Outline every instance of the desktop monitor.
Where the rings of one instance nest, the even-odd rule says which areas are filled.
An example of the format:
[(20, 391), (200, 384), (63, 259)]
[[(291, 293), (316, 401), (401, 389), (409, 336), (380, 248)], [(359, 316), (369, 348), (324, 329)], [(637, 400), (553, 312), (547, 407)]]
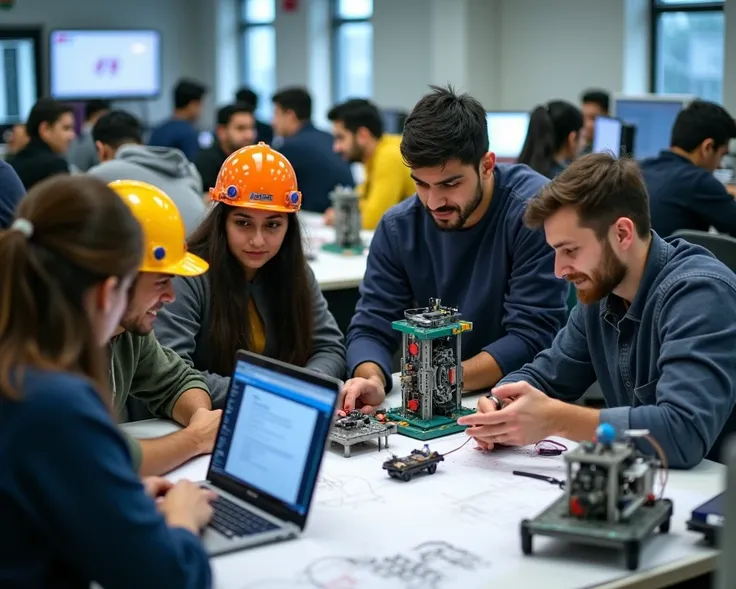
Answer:
[(43, 91), (41, 71), (41, 53), (42, 33), (40, 28), (11, 28), (1, 27), (0, 35), (0, 143), (5, 132), (15, 124), (24, 123), (31, 109)]
[(530, 115), (528, 112), (500, 111), (492, 111), (486, 113), (489, 144), (489, 151), (495, 153), (498, 160), (516, 161), (522, 149), (527, 133)]
[(657, 156), (661, 151), (670, 147), (672, 127), (679, 113), (695, 97), (679, 95), (646, 95), (644, 96), (618, 96), (614, 98), (613, 107), (613, 116), (628, 124), (636, 126), (636, 136), (634, 142), (633, 151), (638, 159), (642, 159)]
[(621, 148), (623, 124), (621, 120), (615, 118), (603, 116), (599, 116), (595, 118), (594, 127), (594, 138), (592, 148), (593, 153), (610, 152), (616, 157), (620, 157)]
[(160, 32), (153, 30), (53, 30), (50, 39), (50, 95), (58, 100), (77, 101), (95, 99), (148, 99), (157, 97), (161, 91), (161, 43)]

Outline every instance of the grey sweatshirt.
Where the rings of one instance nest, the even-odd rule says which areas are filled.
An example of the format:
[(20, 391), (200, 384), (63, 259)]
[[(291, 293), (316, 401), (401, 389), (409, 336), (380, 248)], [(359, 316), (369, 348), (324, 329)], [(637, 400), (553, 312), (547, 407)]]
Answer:
[(195, 166), (178, 149), (130, 144), (119, 147), (114, 159), (100, 164), (89, 169), (88, 173), (97, 177), (108, 183), (117, 180), (133, 180), (149, 183), (164, 191), (175, 203), (184, 221), (187, 235), (198, 225), (204, 216), (206, 208), (203, 199), (202, 180)]
[[(177, 352), (185, 361), (204, 374), (211, 395), (214, 408), (223, 408), (231, 377), (209, 372), (211, 353), (209, 344), (210, 314), (210, 281), (205, 274), (194, 278), (175, 277), (173, 281), (177, 299), (160, 310), (155, 325), (155, 334), (161, 344)], [(308, 267), (308, 276), (313, 302), (314, 326), (312, 355), (305, 368), (340, 379), (345, 377), (346, 359), (343, 335), (329, 310), (312, 270)], [(249, 286), (249, 295), (253, 297), (264, 324), (266, 341), (264, 355), (273, 357), (276, 340), (287, 335), (276, 333), (268, 308), (269, 294), (265, 285), (256, 278)]]

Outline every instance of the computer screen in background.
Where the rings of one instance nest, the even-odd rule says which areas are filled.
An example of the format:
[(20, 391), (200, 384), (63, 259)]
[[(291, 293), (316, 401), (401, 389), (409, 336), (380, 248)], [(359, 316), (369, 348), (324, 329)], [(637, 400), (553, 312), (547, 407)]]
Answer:
[(145, 99), (158, 97), (161, 90), (161, 41), (159, 32), (154, 30), (56, 30), (51, 33), (50, 44), (50, 89), (52, 97), (61, 100), (118, 99)]
[(31, 109), (42, 91), (41, 64), (41, 28), (16, 28), (2, 27), (0, 31), (0, 144), (3, 140), (2, 135), (15, 124), (24, 123)]
[(688, 97), (673, 97), (619, 98), (614, 101), (614, 116), (624, 122), (636, 126), (636, 133), (633, 152), (637, 160), (658, 156), (660, 151), (670, 148), (670, 144), (672, 128), (678, 114), (690, 100)]
[(528, 129), (530, 116), (528, 112), (496, 111), (486, 112), (489, 142), (489, 151), (495, 153), (498, 161), (512, 162), (516, 161), (522, 149)]
[(594, 129), (594, 139), (592, 149), (594, 153), (610, 152), (616, 157), (620, 156), (621, 143), (622, 137), (622, 122), (615, 118), (599, 116), (595, 118)]
[(290, 509), (304, 515), (307, 510), (322, 456), (321, 445), (332, 422), (335, 391), (239, 360), (236, 367), (213, 456), (211, 467), (213, 471), (244, 483), (279, 500)]

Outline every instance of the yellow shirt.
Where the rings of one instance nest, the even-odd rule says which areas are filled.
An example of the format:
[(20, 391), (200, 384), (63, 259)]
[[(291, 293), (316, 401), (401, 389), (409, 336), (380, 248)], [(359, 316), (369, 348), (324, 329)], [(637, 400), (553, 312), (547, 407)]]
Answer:
[(375, 229), (382, 216), (387, 210), (415, 193), (416, 189), (410, 174), (410, 170), (404, 163), (400, 151), (401, 136), (384, 134), (380, 140), (370, 161), (365, 163), (365, 182), (359, 189), (361, 196), (360, 206), (363, 229)]
[(251, 332), (250, 335), (251, 351), (257, 354), (263, 354), (265, 349), (265, 330), (264, 325), (253, 298), (251, 297), (249, 301), (249, 323)]

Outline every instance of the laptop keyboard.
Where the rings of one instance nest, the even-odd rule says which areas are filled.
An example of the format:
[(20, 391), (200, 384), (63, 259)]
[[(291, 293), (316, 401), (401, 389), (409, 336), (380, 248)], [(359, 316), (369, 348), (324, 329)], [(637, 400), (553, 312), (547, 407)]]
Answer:
[(219, 532), (229, 538), (237, 538), (277, 529), (278, 526), (231, 501), (221, 496), (219, 496), (213, 503), (214, 512), (213, 517), (208, 526)]

